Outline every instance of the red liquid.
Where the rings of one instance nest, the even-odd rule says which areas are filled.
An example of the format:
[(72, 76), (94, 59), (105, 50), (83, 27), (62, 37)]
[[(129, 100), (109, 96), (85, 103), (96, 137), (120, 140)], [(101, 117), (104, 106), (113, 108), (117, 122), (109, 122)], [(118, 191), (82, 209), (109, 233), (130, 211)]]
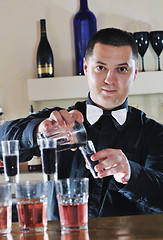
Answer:
[(0, 160), (0, 173), (4, 173), (4, 165), (2, 160)]
[(17, 175), (17, 156), (15, 155), (7, 155), (3, 158), (5, 158), (4, 163), (5, 161), (6, 169), (7, 176), (13, 176)]
[(59, 210), (61, 222), (61, 225), (65, 227), (76, 227), (81, 226), (87, 224), (88, 218), (88, 210), (87, 203), (78, 203), (74, 204), (59, 204)]
[(43, 165), (44, 173), (49, 174), (55, 173), (56, 169), (56, 149), (54, 148), (43, 148), (41, 152), (41, 156), (43, 161)]
[(26, 229), (26, 231), (29, 229), (41, 228), (47, 226), (47, 202), (40, 202), (40, 199), (30, 199), (30, 203), (27, 203), (28, 200), (22, 199), (23, 200), (18, 200), (18, 204), (17, 205), (19, 220), (20, 228), (22, 229)]
[(11, 228), (11, 206), (0, 206), (0, 231), (4, 229)]

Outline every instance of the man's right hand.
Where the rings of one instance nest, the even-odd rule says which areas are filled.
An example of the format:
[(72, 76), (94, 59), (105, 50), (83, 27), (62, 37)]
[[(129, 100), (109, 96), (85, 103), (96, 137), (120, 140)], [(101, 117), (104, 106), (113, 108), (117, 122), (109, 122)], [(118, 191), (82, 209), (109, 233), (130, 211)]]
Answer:
[(57, 126), (61, 128), (66, 126), (65, 125), (70, 128), (73, 127), (74, 123), (74, 119), (80, 123), (82, 123), (84, 121), (82, 113), (75, 109), (69, 112), (65, 109), (63, 109), (59, 111), (54, 111), (50, 114), (49, 118), (46, 119), (39, 124), (37, 130), (36, 129), (36, 134), (40, 132), (43, 132), (51, 128)]

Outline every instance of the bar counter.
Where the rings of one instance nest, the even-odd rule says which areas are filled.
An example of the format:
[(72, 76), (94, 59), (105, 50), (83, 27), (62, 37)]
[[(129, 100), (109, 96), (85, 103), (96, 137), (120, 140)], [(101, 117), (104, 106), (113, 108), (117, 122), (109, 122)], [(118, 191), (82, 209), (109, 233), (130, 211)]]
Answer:
[(151, 214), (153, 215), (143, 215), (131, 216), (115, 217), (99, 218), (95, 218), (89, 219), (88, 231), (74, 232), (61, 234), (60, 227), (60, 221), (48, 221), (48, 230), (43, 234), (36, 234), (32, 233), (28, 234), (22, 234), (19, 230), (19, 226), (17, 222), (13, 223), (12, 229), (12, 233), (7, 238), (0, 236), (0, 239), (4, 240), (134, 240), (132, 239), (143, 240), (143, 239), (150, 240), (163, 239), (163, 214), (155, 214), (157, 215)]

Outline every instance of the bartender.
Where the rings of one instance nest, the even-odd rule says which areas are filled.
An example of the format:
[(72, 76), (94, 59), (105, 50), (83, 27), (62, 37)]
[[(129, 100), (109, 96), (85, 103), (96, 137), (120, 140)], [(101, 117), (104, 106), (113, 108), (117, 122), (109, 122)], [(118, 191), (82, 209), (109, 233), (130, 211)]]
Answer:
[[(136, 44), (132, 36), (125, 31), (114, 28), (108, 28), (100, 30), (89, 40), (84, 61), (84, 70), (89, 86), (89, 91), (87, 101), (79, 102), (67, 109), (63, 109), (56, 107), (50, 109), (46, 108), (34, 115), (8, 122), (0, 126), (0, 140), (17, 139), (20, 141), (20, 161), (26, 161), (35, 156), (40, 154), (36, 139), (36, 133), (50, 128), (57, 123), (61, 128), (66, 123), (68, 127), (72, 127), (74, 118), (79, 122), (83, 122), (88, 134), (88, 139), (92, 140), (97, 151), (92, 157), (92, 161), (100, 160), (95, 169), (98, 174), (98, 178), (94, 179), (85, 165), (85, 162), (79, 150), (73, 151), (69, 150), (58, 153), (58, 178), (88, 177), (90, 181), (89, 192), (89, 217), (101, 217), (157, 213), (163, 213), (163, 127), (160, 123), (148, 118), (144, 112), (128, 105), (128, 95), (138, 71), (138, 53)], [(54, 183), (49, 183), (48, 210), (48, 220), (59, 219)]]

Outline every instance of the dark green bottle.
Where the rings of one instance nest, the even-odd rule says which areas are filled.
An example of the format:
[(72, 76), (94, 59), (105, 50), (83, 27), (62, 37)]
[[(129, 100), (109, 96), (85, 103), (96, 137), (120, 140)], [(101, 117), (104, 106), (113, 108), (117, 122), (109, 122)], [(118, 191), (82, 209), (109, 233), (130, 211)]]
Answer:
[(41, 19), (40, 22), (41, 32), (41, 36), (40, 41), (37, 52), (37, 66), (38, 78), (41, 78), (54, 77), (54, 66), (53, 53), (51, 47), (47, 38), (46, 27), (46, 21), (45, 19)]

